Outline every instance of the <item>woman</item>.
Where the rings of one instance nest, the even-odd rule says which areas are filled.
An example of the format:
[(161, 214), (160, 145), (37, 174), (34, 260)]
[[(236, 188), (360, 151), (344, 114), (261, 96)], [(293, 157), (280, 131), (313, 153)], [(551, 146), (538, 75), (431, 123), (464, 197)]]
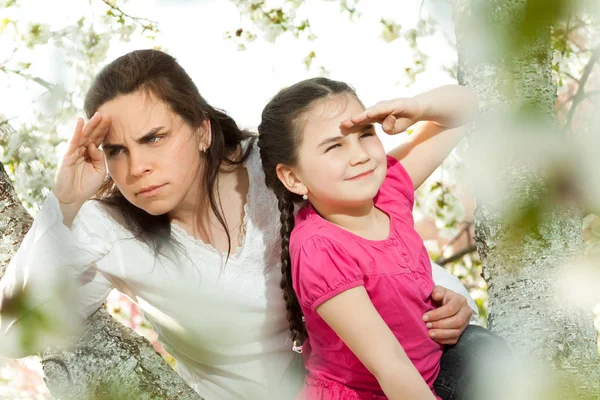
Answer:
[[(176, 359), (180, 375), (205, 399), (279, 399), (293, 396), (303, 381), (303, 371), (288, 339), (288, 325), (279, 282), (280, 225), (275, 196), (266, 188), (253, 133), (239, 129), (230, 117), (210, 106), (200, 95), (192, 80), (171, 56), (153, 49), (129, 53), (108, 64), (97, 76), (84, 101), (88, 123), (79, 120), (58, 168), (54, 186), (0, 284), (3, 299), (21, 290), (33, 292), (50, 278), (77, 284), (77, 311), (87, 317), (96, 310), (114, 287), (138, 303), (165, 347)], [(442, 287), (435, 288), (443, 305), (428, 316), (438, 343), (454, 344), (467, 325), (471, 312), (464, 297)], [(3, 316), (0, 329), (0, 342), (15, 340), (30, 314)], [(466, 294), (456, 280), (438, 267), (439, 283)], [(50, 310), (58, 306), (59, 298), (36, 296), (37, 306)], [(6, 350), (4, 356), (21, 357), (41, 349), (34, 347)]]

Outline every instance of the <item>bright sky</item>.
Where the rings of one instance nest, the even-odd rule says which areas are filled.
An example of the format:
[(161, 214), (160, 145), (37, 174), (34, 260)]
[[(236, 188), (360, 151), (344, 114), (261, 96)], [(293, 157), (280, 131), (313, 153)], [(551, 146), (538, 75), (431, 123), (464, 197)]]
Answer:
[[(420, 76), (415, 84), (407, 88), (402, 69), (412, 65), (412, 54), (402, 39), (390, 44), (381, 39), (380, 18), (395, 19), (406, 29), (412, 28), (418, 19), (421, 0), (362, 0), (357, 5), (363, 16), (356, 22), (352, 22), (347, 15), (340, 12), (339, 1), (307, 0), (298, 13), (310, 19), (312, 31), (319, 38), (313, 42), (295, 39), (288, 35), (272, 43), (259, 39), (249, 45), (247, 51), (238, 51), (235, 43), (224, 38), (225, 32), (240, 27), (240, 15), (236, 5), (226, 0), (131, 0), (122, 8), (129, 14), (158, 21), (162, 33), (159, 44), (178, 59), (195, 81), (202, 94), (212, 105), (227, 110), (243, 127), (254, 128), (258, 125), (262, 107), (281, 88), (317, 74), (319, 65), (325, 66), (333, 79), (344, 80), (353, 85), (366, 105), (398, 96), (406, 96), (452, 81), (448, 73), (443, 71), (442, 66), (452, 66), (457, 54), (442, 33), (422, 41), (421, 49), (431, 56), (427, 71)], [(76, 20), (91, 10), (88, 1), (76, 0), (21, 0), (29, 20), (48, 22), (57, 27)], [(8, 96), (0, 96), (0, 113), (10, 116), (26, 114), (36, 89), (34, 84), (24, 88), (21, 82), (11, 77), (12, 87)], [(37, 51), (35, 57), (37, 67), (32, 71), (51, 81), (64, 78), (63, 61), (50, 51)], [(440, 1), (428, 1), (423, 8), (424, 15), (433, 12), (445, 22), (444, 29), (452, 35), (449, 6)], [(108, 53), (107, 62), (124, 53), (147, 45), (143, 41), (112, 45)], [(303, 60), (313, 49), (317, 55), (313, 68), (306, 70)], [(393, 144), (395, 138), (384, 138), (386, 148)], [(6, 77), (0, 76), (0, 87), (4, 87)], [(3, 55), (0, 42), (0, 60)]]

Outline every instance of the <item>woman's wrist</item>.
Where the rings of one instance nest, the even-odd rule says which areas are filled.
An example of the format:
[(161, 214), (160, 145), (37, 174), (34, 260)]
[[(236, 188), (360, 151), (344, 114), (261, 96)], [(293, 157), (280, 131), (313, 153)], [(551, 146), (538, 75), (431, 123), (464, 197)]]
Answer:
[(73, 222), (76, 216), (82, 207), (84, 203), (63, 203), (59, 201), (59, 205), (61, 212), (63, 216), (63, 224), (70, 229)]

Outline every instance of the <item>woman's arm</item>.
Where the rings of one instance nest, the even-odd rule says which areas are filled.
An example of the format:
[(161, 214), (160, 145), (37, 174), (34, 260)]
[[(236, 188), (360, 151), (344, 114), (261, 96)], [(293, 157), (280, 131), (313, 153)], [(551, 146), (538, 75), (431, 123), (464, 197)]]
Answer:
[(443, 287), (464, 297), (468, 306), (472, 312), (470, 319), (470, 323), (478, 323), (479, 313), (478, 307), (466, 288), (457, 277), (453, 275), (445, 269), (432, 261), (430, 261), (432, 269), (432, 275), (435, 285)]
[(381, 102), (346, 121), (342, 122), (341, 127), (347, 129), (355, 125), (361, 125), (371, 123), (381, 123), (383, 130), (389, 134), (396, 134), (405, 131), (409, 128), (413, 127), (413, 132), (405, 142), (388, 153), (401, 161), (411, 178), (415, 189), (419, 187), (443, 161), (464, 135), (463, 125), (473, 119), (477, 111), (477, 96), (471, 89), (456, 85), (449, 85), (440, 87), (418, 95), (412, 98), (402, 98)]
[(343, 292), (328, 300), (317, 307), (316, 311), (344, 342), (370, 372), (375, 376), (387, 397), (392, 400), (409, 399), (435, 399), (431, 391), (411, 361), (407, 356), (399, 342), (374, 307), (364, 287), (359, 286)]
[(12, 258), (0, 283), (0, 354), (14, 359), (37, 353), (50, 344), (57, 344), (62, 336), (73, 335), (86, 317), (100, 306), (112, 288), (111, 284), (95, 267), (94, 263), (102, 259), (110, 252), (112, 239), (106, 218), (95, 204), (86, 204), (79, 212), (71, 230), (64, 225), (61, 206), (52, 192), (48, 197), (16, 253)]

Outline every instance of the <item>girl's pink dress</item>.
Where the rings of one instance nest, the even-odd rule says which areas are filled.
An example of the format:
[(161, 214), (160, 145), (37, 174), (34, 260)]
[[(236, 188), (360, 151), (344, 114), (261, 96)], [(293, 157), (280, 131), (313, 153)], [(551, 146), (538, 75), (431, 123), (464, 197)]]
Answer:
[(310, 400), (377, 400), (386, 398), (376, 379), (314, 310), (325, 301), (348, 289), (363, 285), (368, 293), (376, 309), (398, 339), (404, 350), (431, 389), (439, 371), (443, 346), (429, 338), (426, 326), (422, 319), (424, 313), (436, 307), (430, 297), (434, 284), (432, 278), (430, 260), (422, 240), (414, 228), (412, 213), (414, 198), (413, 182), (399, 161), (388, 155), (386, 177), (375, 199), (375, 206), (390, 216), (390, 233), (387, 239), (378, 241), (368, 240), (353, 234), (321, 218), (309, 204), (298, 213), (290, 242), (293, 284), (305, 317), (309, 338), (305, 344), (303, 352), (307, 374), (305, 385), (298, 398)]

